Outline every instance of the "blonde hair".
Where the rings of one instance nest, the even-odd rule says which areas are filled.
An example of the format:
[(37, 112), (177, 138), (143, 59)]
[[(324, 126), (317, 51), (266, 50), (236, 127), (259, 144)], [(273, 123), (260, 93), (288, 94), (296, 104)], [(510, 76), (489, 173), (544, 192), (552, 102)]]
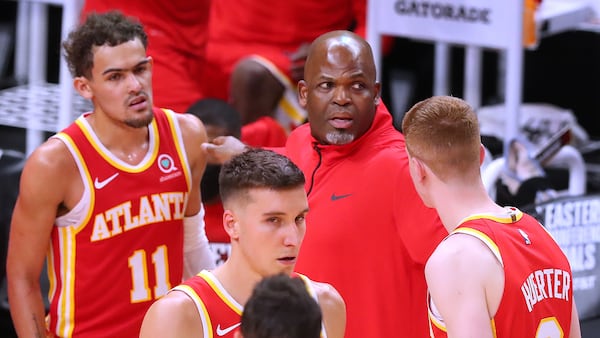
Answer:
[(402, 124), (402, 131), (405, 137), (408, 151), (410, 155), (423, 161), (441, 180), (456, 179), (468, 181), (475, 177), (479, 178), (480, 152), (481, 140), (477, 115), (473, 110), (464, 100), (449, 96), (435, 96), (417, 103), (405, 114)]

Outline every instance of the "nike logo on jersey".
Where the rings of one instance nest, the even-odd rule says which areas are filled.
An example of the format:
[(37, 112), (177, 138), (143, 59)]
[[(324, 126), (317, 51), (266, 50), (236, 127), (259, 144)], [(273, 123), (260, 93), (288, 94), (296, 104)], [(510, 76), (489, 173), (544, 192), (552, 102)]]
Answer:
[(530, 245), (531, 243), (531, 242), (527, 233), (526, 233), (522, 230), (521, 229), (517, 229), (520, 234), (523, 238), (526, 245)]
[(218, 336), (223, 336), (227, 334), (237, 328), (237, 327), (241, 325), (241, 323), (238, 323), (221, 330), (220, 324), (217, 325), (216, 332)]
[(120, 173), (116, 173), (111, 176), (101, 181), (98, 180), (98, 177), (96, 177), (94, 183), (94, 187), (99, 190), (100, 189), (101, 189), (104, 187), (116, 178), (119, 174)]
[(331, 201), (335, 201), (341, 199), (351, 196), (351, 194), (336, 195), (335, 193), (331, 195)]

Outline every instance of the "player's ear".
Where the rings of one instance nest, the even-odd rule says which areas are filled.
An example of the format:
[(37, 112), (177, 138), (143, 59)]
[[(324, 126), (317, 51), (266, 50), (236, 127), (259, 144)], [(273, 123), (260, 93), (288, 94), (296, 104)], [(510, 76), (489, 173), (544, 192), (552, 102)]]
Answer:
[(485, 152), (485, 148), (482, 143), (481, 145), (480, 143), (480, 166), (481, 166), (485, 159), (486, 151)]
[(243, 337), (242, 333), (238, 330), (239, 331), (235, 331), (234, 334), (234, 338), (243, 338)]
[(154, 61), (152, 56), (147, 56), (147, 57), (148, 60), (151, 70), (154, 64)]
[(298, 97), (299, 103), (301, 107), (306, 108), (307, 102), (308, 89), (305, 80), (300, 80), (297, 85)]
[(89, 85), (89, 81), (86, 77), (82, 76), (78, 76), (73, 79), (73, 84), (75, 89), (82, 97), (86, 99), (91, 100), (93, 96), (93, 93), (90, 86)]
[(231, 210), (227, 209), (225, 209), (223, 215), (223, 225), (225, 230), (228, 234), (232, 240), (238, 238), (239, 236), (239, 229), (237, 221), (235, 215)]
[(376, 106), (380, 104), (381, 102), (381, 84), (380, 82), (376, 82), (374, 86), (374, 92), (375, 94), (374, 103)]
[(412, 168), (412, 172), (413, 178), (417, 180), (418, 181), (422, 181), (427, 175), (425, 164), (417, 158), (412, 156), (410, 158), (409, 156), (410, 165)]

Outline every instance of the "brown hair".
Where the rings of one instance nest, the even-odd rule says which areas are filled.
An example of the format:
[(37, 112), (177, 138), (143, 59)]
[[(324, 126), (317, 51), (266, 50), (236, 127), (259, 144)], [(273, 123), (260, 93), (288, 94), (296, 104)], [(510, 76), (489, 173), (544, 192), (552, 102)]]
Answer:
[(76, 77), (83, 76), (90, 78), (93, 65), (93, 47), (106, 45), (111, 46), (116, 46), (129, 41), (139, 38), (145, 48), (147, 47), (147, 36), (142, 25), (137, 19), (124, 16), (120, 11), (112, 11), (101, 14), (95, 13), (88, 15), (85, 22), (69, 34), (67, 40), (63, 42), (64, 54), (72, 75)]
[(302, 172), (290, 159), (285, 156), (266, 149), (252, 148), (241, 154), (235, 156), (223, 165), (219, 177), (219, 182), (221, 199), (225, 205), (230, 198), (246, 194), (250, 189), (261, 188), (266, 188), (274, 190), (288, 190), (304, 186), (305, 182), (305, 178)]

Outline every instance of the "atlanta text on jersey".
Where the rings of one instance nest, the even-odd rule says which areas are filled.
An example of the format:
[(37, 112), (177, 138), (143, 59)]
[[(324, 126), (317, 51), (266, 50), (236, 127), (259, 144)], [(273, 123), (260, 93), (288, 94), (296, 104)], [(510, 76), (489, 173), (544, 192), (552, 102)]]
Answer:
[(102, 213), (95, 215), (94, 228), (91, 237), (92, 242), (106, 239), (130, 230), (149, 224), (176, 219), (184, 219), (185, 202), (187, 199), (187, 193), (179, 192), (168, 192), (146, 196), (142, 196), (139, 201), (139, 206), (138, 210), (133, 210), (131, 201), (124, 202)]

